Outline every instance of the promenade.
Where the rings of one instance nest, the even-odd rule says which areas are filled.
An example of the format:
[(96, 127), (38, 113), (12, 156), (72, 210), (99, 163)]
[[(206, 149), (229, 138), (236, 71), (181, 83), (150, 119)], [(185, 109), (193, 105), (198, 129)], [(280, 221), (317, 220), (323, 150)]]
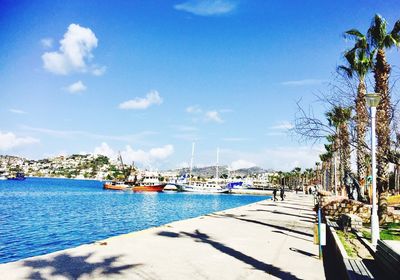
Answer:
[(312, 230), (315, 214), (312, 210), (312, 197), (300, 194), (288, 193), (285, 201), (275, 202), (268, 200), (200, 217), (168, 224), (163, 226), (110, 238), (99, 242), (6, 264), (0, 264), (0, 278), (5, 279), (175, 279), (308, 279), (325, 279), (323, 264), (318, 258), (318, 247), (313, 244), (313, 235)]

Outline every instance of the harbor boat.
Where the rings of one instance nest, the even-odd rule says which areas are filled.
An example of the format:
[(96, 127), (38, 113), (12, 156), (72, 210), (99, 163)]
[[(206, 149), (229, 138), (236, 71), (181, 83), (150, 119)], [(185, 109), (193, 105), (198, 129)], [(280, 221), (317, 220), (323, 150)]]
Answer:
[(133, 186), (132, 189), (135, 192), (161, 192), (163, 191), (166, 184), (162, 184), (158, 185), (141, 185)]
[(221, 183), (214, 180), (209, 180), (205, 182), (190, 182), (192, 183), (186, 185), (182, 185), (183, 192), (184, 191), (188, 192), (205, 193), (229, 193), (230, 191), (231, 190), (225, 187), (227, 185)]
[[(155, 172), (146, 171), (139, 173), (132, 165), (132, 168), (129, 172), (134, 176), (127, 176), (124, 181), (118, 181), (120, 182), (115, 181), (109, 182), (104, 183), (103, 188), (109, 190), (117, 190), (139, 192), (162, 192), (167, 184), (160, 181), (159, 174)], [(121, 155), (119, 158), (124, 175), (127, 173), (124, 168), (124, 166)], [(134, 171), (132, 174), (132, 170)]]
[(11, 180), (22, 181), (26, 179), (24, 173), (22, 172), (18, 172), (13, 176), (9, 177), (6, 179)]
[(132, 191), (137, 192), (162, 192), (167, 184), (160, 181), (158, 174), (159, 173), (146, 171), (140, 176), (139, 177), (139, 181), (132, 187)]
[(132, 186), (127, 184), (124, 182), (118, 182), (112, 181), (114, 182), (105, 182), (103, 185), (103, 189), (112, 190), (131, 190)]
[(192, 181), (192, 173), (193, 165), (194, 151), (195, 144), (193, 142), (192, 147), (192, 154), (190, 168), (190, 172), (189, 176), (188, 183), (184, 184), (181, 185), (182, 190), (187, 192), (206, 193), (228, 193), (231, 191), (230, 190), (227, 186), (226, 182), (224, 182), (224, 180), (219, 179), (218, 167), (219, 153), (219, 148), (217, 151), (217, 155), (216, 174), (215, 179), (212, 179), (204, 181)]

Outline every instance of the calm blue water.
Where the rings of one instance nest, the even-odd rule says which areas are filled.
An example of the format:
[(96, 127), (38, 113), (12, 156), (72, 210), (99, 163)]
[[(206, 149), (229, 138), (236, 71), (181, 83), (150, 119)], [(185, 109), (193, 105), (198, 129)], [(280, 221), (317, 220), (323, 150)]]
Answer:
[(0, 181), (0, 264), (32, 256), (48, 253), (117, 235), (164, 224), (174, 221), (190, 218), (259, 201), (268, 198), (264, 196), (232, 195), (213, 195), (182, 193), (137, 193), (102, 190), (102, 182), (61, 179), (49, 179), (29, 178), (24, 181)]

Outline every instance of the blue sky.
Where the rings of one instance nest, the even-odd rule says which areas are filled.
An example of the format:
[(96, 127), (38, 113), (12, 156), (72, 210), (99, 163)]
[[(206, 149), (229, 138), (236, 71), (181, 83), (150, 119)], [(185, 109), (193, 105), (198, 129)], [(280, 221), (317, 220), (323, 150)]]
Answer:
[[(396, 1), (279, 1), (251, 0), (99, 1), (22, 1), (0, 0), (0, 153), (18, 155), (34, 159), (65, 154), (94, 152), (114, 156), (119, 150), (127, 162), (135, 161), (139, 166), (164, 169), (186, 166), (190, 159), (192, 142), (196, 141), (195, 162), (198, 166), (214, 164), (216, 160), (216, 148), (220, 148), (220, 163), (236, 168), (256, 165), (267, 168), (289, 170), (297, 166), (312, 167), (317, 159), (322, 145), (306, 145), (287, 133), (293, 122), (296, 110), (296, 101), (300, 99), (307, 106), (315, 101), (314, 92), (325, 89), (337, 65), (342, 64), (341, 53), (352, 45), (341, 37), (344, 31), (355, 27), (365, 32), (375, 12), (381, 13), (392, 25), (397, 20), (400, 3)], [(395, 51), (389, 54), (390, 63), (399, 65), (399, 52)]]

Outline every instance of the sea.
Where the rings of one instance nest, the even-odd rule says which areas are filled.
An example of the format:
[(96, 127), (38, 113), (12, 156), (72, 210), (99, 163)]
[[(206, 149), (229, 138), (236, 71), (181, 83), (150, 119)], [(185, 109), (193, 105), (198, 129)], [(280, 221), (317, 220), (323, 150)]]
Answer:
[(89, 243), (122, 234), (158, 226), (175, 221), (191, 218), (260, 201), (270, 197), (264, 196), (221, 194), (201, 194), (178, 192), (144, 193), (104, 190), (101, 181), (40, 178), (28, 178), (23, 181), (0, 180), (0, 263), (6, 263), (33, 256), (41, 255)]

